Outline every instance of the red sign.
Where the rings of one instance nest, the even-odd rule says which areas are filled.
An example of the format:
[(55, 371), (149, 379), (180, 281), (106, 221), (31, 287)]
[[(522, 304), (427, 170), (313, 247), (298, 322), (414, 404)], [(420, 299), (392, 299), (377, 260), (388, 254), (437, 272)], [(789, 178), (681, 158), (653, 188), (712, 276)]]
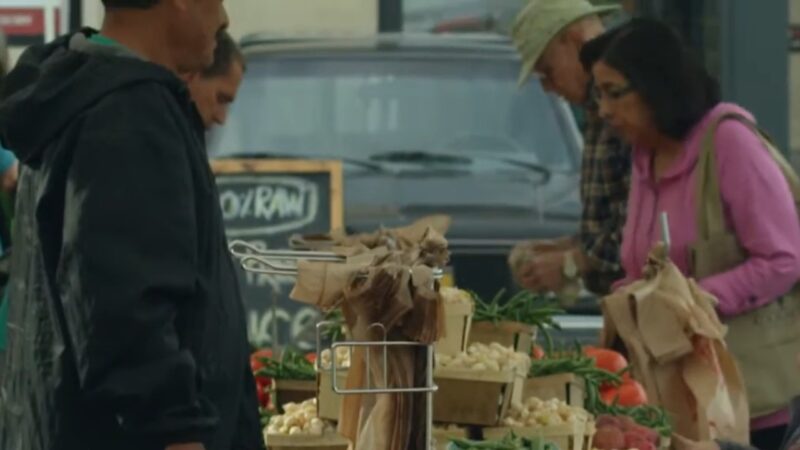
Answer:
[(789, 46), (791, 51), (800, 51), (800, 25), (796, 24), (790, 24), (789, 29), (789, 41), (790, 45)]
[[(45, 16), (44, 9), (40, 8), (0, 8), (0, 27), (8, 37), (20, 37), (24, 36), (28, 37), (41, 36), (45, 34)], [(56, 35), (60, 34), (60, 12), (57, 8), (54, 15)]]

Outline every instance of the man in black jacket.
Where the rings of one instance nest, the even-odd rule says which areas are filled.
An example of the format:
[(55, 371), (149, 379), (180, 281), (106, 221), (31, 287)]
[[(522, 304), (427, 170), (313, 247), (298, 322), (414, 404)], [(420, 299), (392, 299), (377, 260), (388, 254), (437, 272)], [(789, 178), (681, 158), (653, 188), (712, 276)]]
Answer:
[(258, 450), (264, 447), (258, 418), (254, 383), (249, 367), (244, 311), (232, 262), (228, 254), (216, 189), (203, 144), (203, 125), (178, 74), (199, 71), (212, 63), (216, 36), (228, 21), (221, 0), (104, 0), (106, 14), (102, 32), (85, 31), (27, 50), (6, 80), (0, 112), (0, 137), (22, 162), (15, 222), (7, 354), (3, 364), (0, 394), (0, 450)]

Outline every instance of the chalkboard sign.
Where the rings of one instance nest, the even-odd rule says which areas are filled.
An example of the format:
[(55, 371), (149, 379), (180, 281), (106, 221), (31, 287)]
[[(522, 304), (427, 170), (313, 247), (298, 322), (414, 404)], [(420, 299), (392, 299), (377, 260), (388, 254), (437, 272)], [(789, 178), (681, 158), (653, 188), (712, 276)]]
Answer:
[[(227, 236), (231, 240), (243, 240), (262, 249), (284, 249), (288, 247), (288, 239), (291, 235), (324, 233), (343, 227), (343, 206), (342, 165), (337, 161), (285, 160), (237, 160), (213, 160), (212, 165), (216, 178)], [(292, 344), (306, 351), (314, 348), (314, 324), (320, 319), (317, 310), (290, 300), (288, 296), (295, 282), (294, 277), (250, 273), (242, 270), (237, 259), (236, 263), (248, 316), (248, 334), (252, 343), (260, 347), (275, 345), (274, 330), (278, 332), (277, 341), (280, 345)]]

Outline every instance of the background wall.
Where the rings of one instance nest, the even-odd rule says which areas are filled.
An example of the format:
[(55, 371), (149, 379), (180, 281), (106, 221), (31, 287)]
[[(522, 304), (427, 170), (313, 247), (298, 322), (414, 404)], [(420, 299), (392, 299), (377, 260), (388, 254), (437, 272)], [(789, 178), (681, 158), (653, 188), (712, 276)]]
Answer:
[[(800, 167), (800, 51), (789, 52), (789, 113), (790, 143), (793, 158), (795, 163), (795, 167)], [(796, 25), (800, 27), (800, 0), (789, 0), (789, 19), (790, 25)]]
[[(630, 12), (661, 17), (679, 28), (701, 55), (709, 69), (721, 78), (726, 99), (740, 102), (757, 114), (761, 122), (791, 154), (796, 162), (800, 163), (800, 0), (592, 0), (598, 2), (619, 2)], [(329, 34), (346, 33), (374, 33), (378, 28), (378, 3), (401, 0), (225, 0), (231, 19), (231, 32), (237, 39), (248, 34), (266, 31), (283, 34), (308, 34), (311, 29)], [(430, 28), (435, 22), (469, 15), (471, 11), (499, 15), (498, 11), (511, 10), (506, 16), (513, 17), (513, 5), (522, 0), (402, 0), (407, 21), (406, 28), (418, 31)], [(82, 25), (97, 27), (102, 23), (103, 11), (101, 0), (81, 0)], [(12, 61), (16, 60), (23, 48), (11, 47), (10, 54)], [(5, 2), (41, 2), (46, 0), (0, 0), (0, 6)], [(793, 32), (798, 51), (789, 51)]]

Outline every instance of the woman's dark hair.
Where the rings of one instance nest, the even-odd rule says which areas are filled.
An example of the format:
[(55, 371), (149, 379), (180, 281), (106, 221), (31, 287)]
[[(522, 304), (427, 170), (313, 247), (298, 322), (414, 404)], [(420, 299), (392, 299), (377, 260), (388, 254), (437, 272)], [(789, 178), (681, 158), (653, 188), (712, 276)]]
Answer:
[(694, 126), (719, 102), (721, 97), (719, 84), (684, 43), (678, 33), (664, 23), (654, 19), (636, 18), (618, 28), (609, 31), (585, 44), (580, 53), (581, 63), (588, 73), (598, 61), (602, 61), (625, 76), (633, 89), (640, 95), (652, 111), (656, 126), (664, 134), (675, 139), (683, 139)]
[(158, 4), (159, 0), (101, 0), (104, 6), (109, 9), (122, 9), (126, 8), (141, 9), (148, 9)]

